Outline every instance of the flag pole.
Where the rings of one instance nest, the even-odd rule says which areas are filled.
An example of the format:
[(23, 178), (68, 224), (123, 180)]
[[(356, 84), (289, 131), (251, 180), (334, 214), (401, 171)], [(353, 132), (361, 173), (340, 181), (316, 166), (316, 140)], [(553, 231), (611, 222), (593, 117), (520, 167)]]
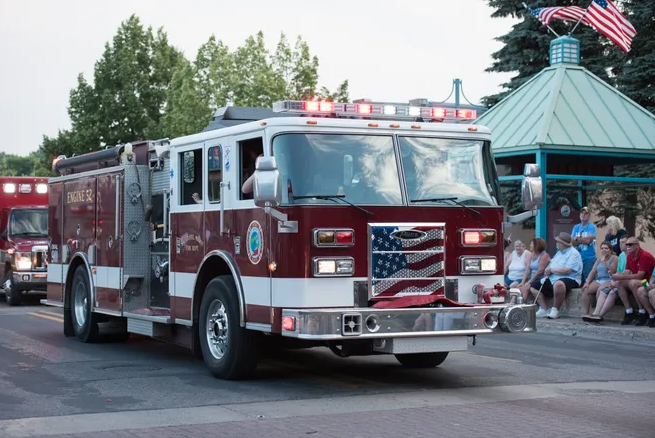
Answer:
[(568, 35), (570, 38), (572, 34), (576, 29), (580, 23), (586, 16), (588, 13), (589, 9), (593, 3), (593, 0), (592, 1), (592, 2), (586, 9), (584, 14), (583, 15), (577, 22), (573, 28), (568, 34)]
[[(545, 25), (555, 36), (559, 38), (560, 37), (549, 25)], [(530, 13), (532, 12), (531, 8), (528, 7), (524, 1), (522, 4)]]

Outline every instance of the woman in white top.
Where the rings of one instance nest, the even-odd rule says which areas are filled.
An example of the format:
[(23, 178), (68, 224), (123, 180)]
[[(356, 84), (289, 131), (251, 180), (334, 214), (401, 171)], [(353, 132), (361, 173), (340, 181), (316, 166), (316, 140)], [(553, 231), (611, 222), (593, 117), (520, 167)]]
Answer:
[(526, 263), (531, 259), (531, 255), (530, 251), (527, 251), (524, 243), (519, 240), (515, 240), (515, 250), (510, 255), (504, 267), (505, 281), (505, 287), (509, 288), (512, 287), (516, 287), (522, 280), (528, 264)]

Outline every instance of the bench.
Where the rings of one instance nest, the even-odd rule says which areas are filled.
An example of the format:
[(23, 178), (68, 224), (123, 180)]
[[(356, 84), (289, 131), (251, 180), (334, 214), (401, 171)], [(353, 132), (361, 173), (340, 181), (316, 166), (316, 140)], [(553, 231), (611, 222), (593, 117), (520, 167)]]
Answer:
[[(560, 317), (566, 317), (580, 319), (580, 321), (584, 312), (582, 298), (582, 290), (579, 288), (575, 288), (568, 293), (560, 310)], [(607, 321), (621, 321), (625, 310), (624, 306), (617, 302), (613, 307), (603, 318)], [(546, 301), (548, 308), (552, 307), (553, 298), (547, 298)], [(637, 304), (632, 295), (631, 296), (631, 300), (633, 308), (637, 309)], [(593, 300), (591, 310), (594, 310), (595, 303)]]

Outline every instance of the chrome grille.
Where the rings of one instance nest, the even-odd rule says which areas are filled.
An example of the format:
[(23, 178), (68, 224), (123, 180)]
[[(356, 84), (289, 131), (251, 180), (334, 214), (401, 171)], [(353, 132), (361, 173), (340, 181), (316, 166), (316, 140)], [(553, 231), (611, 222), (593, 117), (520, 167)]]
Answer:
[(35, 271), (47, 271), (46, 255), (47, 247), (43, 246), (36, 246), (32, 248), (32, 269)]
[(389, 224), (383, 223), (377, 224), (373, 223), (368, 225), (369, 253), (369, 289), (372, 297), (387, 298), (411, 295), (418, 295), (445, 294), (445, 223), (431, 223), (415, 224), (407, 223)]

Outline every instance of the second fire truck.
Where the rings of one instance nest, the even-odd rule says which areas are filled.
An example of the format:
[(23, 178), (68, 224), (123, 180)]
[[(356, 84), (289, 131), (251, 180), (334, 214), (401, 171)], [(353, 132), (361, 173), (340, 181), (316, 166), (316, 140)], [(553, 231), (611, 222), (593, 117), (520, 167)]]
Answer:
[(530, 216), (541, 206), (542, 183), (538, 166), (527, 164), (522, 189), (526, 214), (506, 219), (498, 200), (500, 189), (492, 153), (490, 130), (480, 126), (443, 122), (452, 109), (381, 104), (286, 101), (276, 103), (272, 109), (223, 107), (204, 132), (170, 140), (134, 142), (75, 157), (58, 157), (53, 167), (59, 176), (50, 179), (50, 245), (46, 304), (64, 307), (64, 334), (92, 343), (104, 329), (144, 335), (189, 347), (203, 358), (212, 375), (229, 380), (251, 376), (262, 348), (278, 345), (326, 346), (339, 356), (392, 354), (406, 367), (433, 367), (443, 363), (449, 352), (465, 350), (476, 336), (535, 332), (535, 305), (480, 302), (481, 295), (503, 281), (503, 226)]
[(0, 177), (0, 277), (7, 304), (14, 306), (21, 305), (23, 291), (46, 291), (46, 285), (48, 238), (48, 179), (36, 177)]

